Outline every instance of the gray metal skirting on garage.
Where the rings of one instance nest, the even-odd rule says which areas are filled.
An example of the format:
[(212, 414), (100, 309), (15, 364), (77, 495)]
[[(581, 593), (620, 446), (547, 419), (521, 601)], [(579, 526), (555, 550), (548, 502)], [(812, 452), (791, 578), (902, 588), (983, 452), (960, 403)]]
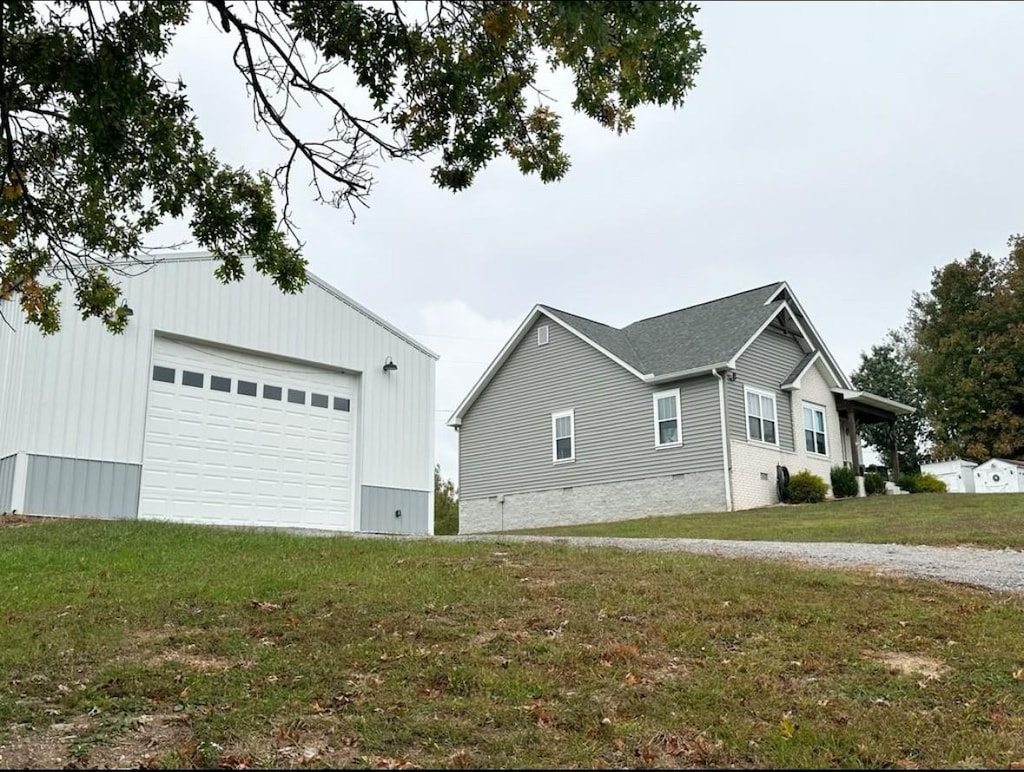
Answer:
[(114, 519), (132, 519), (137, 516), (141, 473), (141, 466), (127, 463), (36, 455), (29, 455), (25, 496), (25, 512), (29, 514), (74, 517), (96, 517)]
[[(363, 485), (361, 489), (361, 508), (360, 531), (374, 533), (428, 534), (429, 506), (430, 492), (426, 491), (370, 486)], [(395, 514), (401, 512), (400, 516)]]
[(0, 459), (0, 513), (10, 511), (13, 498), (13, 491), (16, 456), (11, 455), (4, 458)]

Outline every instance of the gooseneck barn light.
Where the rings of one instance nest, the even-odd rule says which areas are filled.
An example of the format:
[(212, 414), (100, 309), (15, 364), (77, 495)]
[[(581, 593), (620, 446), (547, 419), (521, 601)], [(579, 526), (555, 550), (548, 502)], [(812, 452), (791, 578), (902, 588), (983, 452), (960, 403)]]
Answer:
[(396, 371), (398, 368), (397, 364), (395, 364), (390, 356), (388, 356), (385, 361), (383, 367), (383, 371), (388, 374), (393, 371)]

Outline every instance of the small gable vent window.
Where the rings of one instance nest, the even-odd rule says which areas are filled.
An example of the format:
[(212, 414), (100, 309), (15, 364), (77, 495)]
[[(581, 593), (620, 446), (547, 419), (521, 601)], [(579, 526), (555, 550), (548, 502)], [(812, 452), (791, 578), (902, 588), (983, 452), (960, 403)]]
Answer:
[(537, 328), (537, 342), (538, 346), (542, 346), (548, 344), (549, 340), (549, 329), (548, 325), (543, 325)]

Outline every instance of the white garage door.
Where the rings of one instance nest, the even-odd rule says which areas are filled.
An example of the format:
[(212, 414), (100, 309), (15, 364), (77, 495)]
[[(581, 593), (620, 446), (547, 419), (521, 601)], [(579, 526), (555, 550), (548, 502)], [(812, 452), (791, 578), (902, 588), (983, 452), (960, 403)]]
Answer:
[(356, 381), (353, 376), (290, 362), (158, 337), (155, 342), (148, 400), (139, 511), (139, 518), (201, 523), (285, 526), (354, 531), (352, 469)]

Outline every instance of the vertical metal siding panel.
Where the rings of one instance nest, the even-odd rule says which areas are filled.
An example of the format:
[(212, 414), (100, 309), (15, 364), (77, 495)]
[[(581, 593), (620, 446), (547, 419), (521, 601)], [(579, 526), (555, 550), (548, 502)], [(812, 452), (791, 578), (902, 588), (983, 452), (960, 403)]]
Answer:
[[(432, 494), (426, 491), (389, 488), (374, 486), (362, 486), (363, 514), (361, 521), (361, 530), (369, 532), (412, 534), (424, 534), (428, 532), (428, 513), (429, 499)], [(402, 510), (401, 518), (395, 517), (395, 510)]]
[[(18, 450), (17, 434), (15, 430), (14, 407), (20, 394), (20, 385), (21, 365), (19, 361), (21, 349), (18, 341), (21, 337), (17, 331), (0, 324), (0, 458)], [(14, 324), (18, 309), (12, 301), (0, 301), (0, 312)]]
[(70, 517), (132, 518), (136, 516), (141, 468), (137, 465), (29, 454), (25, 510), (32, 514), (65, 516)]
[(737, 381), (729, 384), (729, 402), (730, 434), (733, 439), (746, 441), (747, 437), (744, 385), (774, 393), (776, 397), (777, 413), (777, 428), (781, 450), (791, 452), (795, 450), (793, 430), (791, 395), (779, 389), (783, 381), (789, 375), (805, 353), (796, 340), (792, 337), (766, 330), (751, 345), (737, 361)]
[(13, 497), (14, 471), (16, 456), (11, 455), (0, 459), (0, 512), (6, 512), (10, 510)]
[[(467, 498), (716, 470), (723, 468), (717, 382), (712, 375), (651, 387), (558, 325), (549, 324), (549, 344), (537, 347), (535, 328), (528, 333), (464, 418), (460, 432), (460, 494)], [(679, 387), (684, 442), (680, 447), (658, 448), (654, 447), (653, 393)], [(576, 461), (554, 465), (551, 455), (551, 413), (572, 408), (575, 412)]]

